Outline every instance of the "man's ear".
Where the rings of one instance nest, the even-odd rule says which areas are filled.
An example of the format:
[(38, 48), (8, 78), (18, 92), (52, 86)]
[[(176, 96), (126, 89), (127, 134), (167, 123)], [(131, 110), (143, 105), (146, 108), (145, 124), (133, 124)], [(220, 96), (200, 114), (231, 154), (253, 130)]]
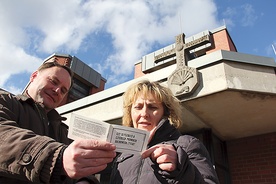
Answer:
[(38, 71), (36, 71), (32, 73), (30, 77), (30, 82), (34, 82), (33, 81), (36, 77), (38, 75)]

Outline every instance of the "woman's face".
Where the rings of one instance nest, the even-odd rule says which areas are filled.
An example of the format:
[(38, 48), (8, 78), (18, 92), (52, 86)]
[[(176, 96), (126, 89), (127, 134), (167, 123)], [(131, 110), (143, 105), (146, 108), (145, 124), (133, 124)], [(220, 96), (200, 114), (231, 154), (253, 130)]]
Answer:
[(138, 96), (136, 100), (133, 104), (131, 108), (131, 115), (134, 128), (142, 129), (145, 130), (150, 131), (154, 129), (162, 118), (164, 114), (164, 108), (162, 103), (160, 102), (150, 93), (145, 97), (142, 95), (138, 95)]

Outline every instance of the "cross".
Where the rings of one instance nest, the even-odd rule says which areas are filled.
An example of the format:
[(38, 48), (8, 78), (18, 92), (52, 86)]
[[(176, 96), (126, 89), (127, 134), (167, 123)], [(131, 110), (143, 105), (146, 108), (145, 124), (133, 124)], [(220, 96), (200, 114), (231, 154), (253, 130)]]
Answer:
[(176, 37), (175, 48), (172, 49), (164, 52), (154, 57), (154, 62), (157, 63), (159, 62), (175, 56), (176, 56), (176, 59), (177, 67), (187, 66), (187, 60), (188, 62), (191, 58), (190, 57), (190, 51), (199, 47), (208, 44), (206, 43), (210, 43), (210, 39), (209, 34), (207, 35), (205, 35), (199, 38), (187, 43), (185, 43), (185, 33), (184, 35), (183, 33), (177, 36)]

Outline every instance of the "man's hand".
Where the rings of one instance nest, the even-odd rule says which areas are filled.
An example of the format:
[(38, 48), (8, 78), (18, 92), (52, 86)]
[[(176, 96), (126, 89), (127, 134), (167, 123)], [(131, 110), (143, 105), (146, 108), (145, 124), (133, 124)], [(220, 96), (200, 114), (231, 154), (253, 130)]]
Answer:
[(157, 162), (158, 165), (159, 163), (159, 168), (166, 171), (173, 171), (176, 169), (177, 165), (177, 153), (175, 149), (172, 145), (166, 144), (158, 144), (160, 145), (156, 145), (146, 150), (142, 153), (142, 158), (150, 157), (152, 160)]
[(107, 163), (111, 162), (116, 155), (115, 149), (115, 145), (104, 141), (91, 140), (85, 139), (76, 140), (69, 145), (64, 151), (63, 158), (63, 166), (66, 173), (70, 178), (77, 179), (96, 173), (106, 168)]

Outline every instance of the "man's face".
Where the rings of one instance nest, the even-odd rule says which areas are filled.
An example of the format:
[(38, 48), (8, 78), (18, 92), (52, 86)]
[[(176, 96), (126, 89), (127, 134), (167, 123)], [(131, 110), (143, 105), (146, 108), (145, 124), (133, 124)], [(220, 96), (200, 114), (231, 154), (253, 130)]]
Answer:
[(68, 72), (64, 69), (60, 67), (50, 67), (52, 68), (48, 68), (41, 71), (37, 71), (32, 74), (30, 78), (30, 84), (28, 88), (28, 93), (34, 100), (35, 101), (43, 104), (46, 110), (46, 111), (50, 111), (52, 109), (56, 108), (62, 101), (65, 96), (69, 90), (71, 82), (71, 78)]

